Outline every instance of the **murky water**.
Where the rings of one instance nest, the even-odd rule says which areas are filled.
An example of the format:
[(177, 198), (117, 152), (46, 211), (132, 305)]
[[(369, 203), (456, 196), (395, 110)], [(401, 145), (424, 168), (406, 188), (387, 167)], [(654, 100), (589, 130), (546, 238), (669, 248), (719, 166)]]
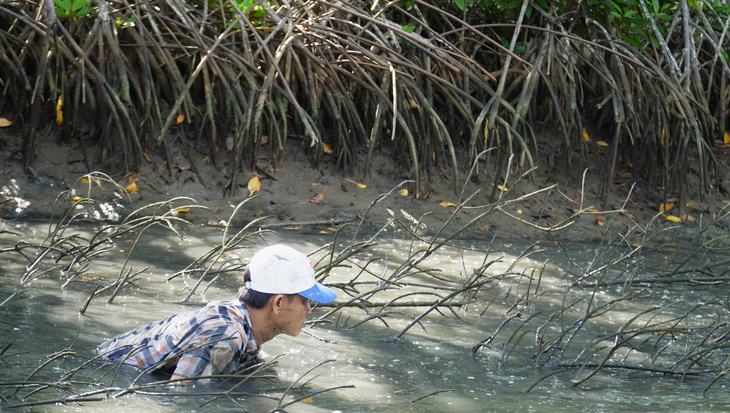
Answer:
[[(573, 263), (552, 242), (532, 249), (530, 256), (519, 258), (530, 244), (510, 238), (492, 241), (459, 239), (419, 264), (420, 271), (403, 278), (401, 288), (377, 293), (371, 302), (428, 303), (437, 297), (423, 285), (459, 286), (487, 262), (486, 282), (476, 295), (455, 295), (451, 301), (470, 304), (431, 313), (394, 340), (426, 307), (389, 307), (382, 318), (367, 319), (381, 310), (352, 307), (341, 310), (297, 337), (280, 336), (263, 346), (263, 360), (277, 360), (271, 379), (255, 379), (235, 389), (268, 397), (233, 395), (235, 402), (213, 395), (232, 388), (231, 384), (198, 384), (173, 397), (158, 389), (115, 397), (100, 395), (103, 400), (63, 405), (43, 405), (42, 410), (168, 411), (241, 410), (237, 403), (251, 411), (268, 411), (304, 396), (323, 391), (288, 407), (288, 411), (314, 412), (401, 411), (405, 412), (476, 411), (727, 411), (727, 383), (722, 379), (704, 394), (711, 378), (681, 377), (637, 370), (605, 369), (577, 387), (572, 384), (591, 369), (569, 368), (558, 373), (558, 366), (544, 362), (556, 352), (536, 357), (539, 336), (546, 340), (572, 328), (582, 312), (616, 301), (627, 292), (623, 285), (604, 286), (595, 295), (592, 288), (566, 290), (577, 278), (611, 259), (600, 245), (569, 244)], [(0, 350), (10, 345), (1, 357), (0, 394), (7, 398), (33, 400), (36, 386), (18, 390), (9, 383), (52, 383), (93, 355), (92, 349), (107, 338), (141, 324), (201, 306), (204, 301), (232, 299), (241, 281), (235, 274), (223, 274), (211, 284), (209, 274), (187, 304), (179, 304), (198, 279), (185, 276), (169, 277), (222, 241), (220, 228), (180, 228), (186, 239), (180, 239), (160, 230), (144, 235), (125, 264), (135, 238), (116, 243), (109, 252), (89, 261), (85, 274), (65, 286), (60, 271), (34, 279), (21, 294), (0, 308)], [(622, 348), (609, 362), (666, 368), (695, 342), (680, 333), (723, 315), (722, 303), (728, 301), (724, 287), (675, 288), (663, 285), (645, 289), (640, 296), (589, 320), (565, 349), (564, 362), (573, 361), (587, 344), (620, 329), (627, 322), (626, 335), (637, 325), (656, 325), (656, 333), (629, 352)], [(360, 293), (374, 288), (373, 279), (390, 276), (408, 257), (413, 244), (395, 235), (383, 238), (368, 251), (332, 270), (325, 283), (345, 283), (355, 278), (366, 283), (356, 286)], [(245, 248), (223, 254), (216, 262), (243, 263), (262, 243), (285, 242), (307, 253), (333, 241), (332, 234), (316, 235), (283, 230), (279, 233), (253, 237)], [(0, 303), (15, 291), (28, 263), (18, 252), (1, 253)], [(17, 233), (0, 234), (1, 248), (12, 248), (20, 241), (39, 244), (47, 234), (48, 225), (2, 223), (0, 229)], [(126, 286), (110, 305), (107, 294), (93, 299), (83, 315), (78, 314), (96, 284), (111, 280), (129, 270), (140, 273), (133, 285)], [(111, 372), (102, 378), (101, 363), (94, 362), (73, 377), (75, 389), (93, 390), (95, 381), (110, 385)], [(613, 277), (636, 271), (637, 261), (629, 258), (601, 273)], [(122, 368), (113, 382), (123, 390), (139, 374), (132, 368)], [(671, 249), (640, 265), (648, 268), (671, 258)], [(671, 321), (696, 305), (718, 302), (698, 309), (679, 323)], [(66, 349), (76, 353), (51, 361), (35, 374), (34, 369)], [(495, 340), (472, 356), (471, 348), (494, 334)], [(73, 228), (78, 235), (90, 236), (98, 228), (90, 226)], [(338, 302), (345, 302), (358, 293), (339, 290)], [(642, 315), (645, 308), (659, 304), (673, 306)], [(332, 308), (316, 308), (311, 319), (317, 319)], [(565, 307), (571, 308), (549, 322), (551, 314)], [(53, 399), (54, 391), (44, 390), (42, 400)], [(293, 383), (307, 384), (283, 395)], [(649, 347), (670, 345), (660, 353)], [(149, 383), (153, 378), (141, 377), (139, 383)], [(325, 250), (314, 255), (325, 258)], [(405, 296), (404, 291), (420, 292)], [(711, 337), (720, 336), (721, 328)]]

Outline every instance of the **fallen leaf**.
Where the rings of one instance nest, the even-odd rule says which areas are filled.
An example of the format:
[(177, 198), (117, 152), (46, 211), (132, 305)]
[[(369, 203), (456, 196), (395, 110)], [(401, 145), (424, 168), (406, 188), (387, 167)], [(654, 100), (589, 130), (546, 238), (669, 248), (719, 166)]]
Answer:
[(606, 147), (610, 145), (607, 142), (600, 140), (595, 143), (599, 146)]
[(517, 209), (516, 212), (516, 213), (520, 215), (524, 213), (523, 212), (521, 209)]
[(659, 207), (659, 211), (662, 212), (669, 211), (673, 208), (674, 204), (672, 203), (666, 203), (668, 204), (661, 203)]
[(62, 101), (62, 97), (59, 96), (57, 103), (56, 109), (57, 111), (56, 120), (57, 126), (60, 126), (63, 122)]
[(333, 152), (332, 148), (327, 144), (323, 142), (321, 143), (322, 145), (323, 151), (327, 154), (331, 155)]
[(150, 158), (146, 153), (147, 152), (143, 152), (143, 155), (147, 163), (151, 163), (151, 159)]
[(338, 231), (337, 230), (336, 228), (331, 227), (327, 227), (328, 230), (334, 232)]
[(491, 228), (491, 226), (487, 224), (477, 228), (477, 229), (481, 231), (490, 230)]
[(137, 187), (136, 182), (132, 182), (125, 188), (126, 192), (130, 193), (134, 193), (139, 192), (139, 188)]
[(593, 208), (589, 208), (585, 210), (586, 212), (593, 213), (597, 213), (598, 211), (597, 209)]
[(269, 137), (268, 135), (262, 135), (261, 138), (260, 143), (261, 145), (265, 145), (268, 141)]
[(75, 197), (71, 198), (70, 197), (70, 201), (74, 202), (78, 202), (78, 201), (82, 200), (82, 198), (78, 196)]
[(309, 202), (317, 204), (320, 204), (324, 198), (326, 190), (326, 188), (323, 188), (323, 190), (321, 193), (316, 195), (309, 200)]
[(687, 202), (686, 205), (687, 207), (691, 207), (696, 204), (695, 203), (695, 202), (689, 201), (691, 202)]
[(303, 403), (313, 403), (314, 401), (312, 397), (306, 397), (306, 398), (299, 400)]
[(176, 119), (176, 124), (178, 124), (182, 123), (185, 119), (185, 115), (183, 114), (179, 114)]
[(509, 190), (503, 186), (504, 185), (498, 184), (497, 187), (499, 190), (505, 192)]
[(13, 123), (13, 122), (5, 118), (0, 118), (0, 127), (7, 127), (12, 125)]
[(590, 140), (590, 138), (586, 130), (584, 128), (583, 130), (583, 139), (587, 142), (591, 141)]
[(445, 207), (455, 207), (457, 206), (453, 203), (445, 201), (443, 201), (439, 203), (440, 206)]
[(602, 219), (596, 218), (595, 217), (595, 221), (594, 221), (596, 225), (601, 226), (601, 227), (605, 225), (605, 223)]
[(202, 161), (207, 162), (205, 163), (210, 163), (211, 161), (211, 160), (210, 156), (207, 156), (203, 158)]
[(406, 188), (400, 189), (402, 190), (397, 191), (397, 195), (398, 194), (402, 196), (407, 197), (408, 195), (408, 189)]
[(250, 198), (253, 194), (261, 189), (261, 184), (259, 179), (256, 175), (248, 181), (247, 188), (249, 191), (249, 196)]
[(87, 183), (86, 184), (90, 183), (90, 180), (88, 178), (84, 177), (83, 179), (82, 177), (80, 181), (83, 183)]
[(676, 216), (671, 215), (667, 215), (666, 218), (667, 221), (674, 222), (681, 222), (681, 218), (680, 218)]
[(725, 144), (730, 144), (730, 133), (726, 132), (724, 132), (724, 136), (723, 139)]
[(359, 183), (347, 178), (344, 178), (345, 181), (355, 184), (360, 188), (364, 188), (363, 189), (367, 187), (367, 185)]

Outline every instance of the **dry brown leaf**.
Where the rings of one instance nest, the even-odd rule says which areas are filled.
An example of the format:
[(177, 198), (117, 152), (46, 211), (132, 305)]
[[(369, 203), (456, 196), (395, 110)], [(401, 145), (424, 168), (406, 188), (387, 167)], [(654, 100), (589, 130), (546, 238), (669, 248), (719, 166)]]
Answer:
[(249, 196), (250, 198), (253, 194), (261, 189), (261, 184), (259, 179), (256, 175), (248, 181), (247, 188), (249, 191)]
[(309, 202), (317, 204), (320, 204), (323, 200), (325, 195), (326, 189), (327, 188), (323, 188), (323, 190), (321, 193), (316, 195), (309, 200)]
[(407, 197), (408, 195), (408, 189), (406, 188), (400, 189), (402, 190), (397, 191), (397, 195), (398, 194), (402, 196)]
[(477, 229), (481, 231), (490, 230), (491, 228), (491, 226), (487, 224), (477, 228)]
[(443, 201), (439, 203), (440, 206), (445, 207), (456, 207), (456, 205), (454, 203), (445, 201)]
[(151, 159), (150, 158), (146, 153), (147, 152), (143, 152), (143, 155), (147, 163), (151, 163)]
[(598, 218), (595, 218), (595, 224), (602, 227), (605, 224), (603, 220)]
[(183, 114), (179, 114), (176, 119), (176, 124), (178, 124), (182, 123), (185, 119), (185, 115)]
[(666, 127), (666, 125), (663, 125), (660, 138), (660, 143), (663, 148), (665, 145)]
[(8, 127), (12, 125), (13, 123), (13, 122), (5, 118), (0, 118), (0, 127)]
[(56, 119), (57, 126), (60, 126), (63, 122), (63, 117), (62, 106), (63, 102), (62, 101), (62, 97), (59, 96), (57, 103), (56, 110), (57, 110)]

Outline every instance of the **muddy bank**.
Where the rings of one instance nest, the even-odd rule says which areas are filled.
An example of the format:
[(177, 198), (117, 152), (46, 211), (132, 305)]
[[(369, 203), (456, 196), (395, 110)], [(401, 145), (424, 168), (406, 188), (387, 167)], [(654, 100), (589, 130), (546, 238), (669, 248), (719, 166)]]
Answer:
[[(606, 202), (598, 198), (603, 160), (599, 154), (589, 164), (598, 166), (584, 174), (560, 164), (560, 157), (540, 156), (536, 179), (519, 179), (519, 169), (513, 168), (504, 188), (493, 191), (494, 172), (480, 169), (468, 179), (469, 167), (461, 169), (459, 191), (455, 190), (451, 171), (436, 165), (423, 183), (421, 196), (417, 197), (414, 183), (409, 181), (408, 160), (398, 160), (387, 154), (377, 153), (368, 174), (357, 168), (351, 173), (336, 169), (332, 161), (315, 167), (300, 146), (293, 145), (284, 159), (274, 162), (262, 158), (255, 170), (241, 175), (233, 191), (225, 191), (231, 179), (224, 173), (228, 154), (222, 153), (218, 159), (188, 159), (184, 154), (173, 150), (165, 156), (153, 153), (137, 171), (128, 174), (114, 166), (121, 161), (113, 157), (103, 171), (124, 187), (133, 183), (138, 191), (130, 193), (128, 199), (119, 196), (112, 185), (92, 186), (91, 196), (96, 200), (94, 219), (115, 221), (147, 204), (185, 197), (162, 207), (166, 210), (196, 204), (205, 208), (182, 209), (180, 214), (194, 225), (217, 225), (226, 220), (238, 226), (260, 218), (256, 226), (275, 228), (293, 227), (324, 231), (348, 222), (358, 222), (363, 215), (369, 228), (378, 228), (394, 218), (412, 226), (419, 221), (421, 232), (434, 233), (447, 222), (446, 234), (465, 228), (462, 235), (482, 237), (502, 236), (532, 238), (542, 238), (546, 235), (539, 229), (572, 222), (560, 235), (580, 239), (599, 239), (607, 232), (621, 232), (637, 224), (644, 227), (654, 218), (656, 225), (678, 225), (662, 216), (658, 217), (662, 194), (637, 185), (630, 194), (632, 183), (627, 171), (618, 171)], [(19, 150), (20, 139), (6, 130), (0, 136), (0, 186), (0, 216), (3, 220), (46, 219), (61, 212), (70, 202), (57, 195), (76, 185), (76, 196), (86, 196), (89, 185), (76, 182), (88, 170), (80, 147), (59, 145), (51, 139), (39, 143), (35, 161), (29, 170), (23, 167)], [(724, 208), (727, 195), (718, 189), (701, 199), (697, 182), (690, 182), (686, 203), (664, 213), (682, 219), (679, 224), (691, 230)], [(259, 177), (260, 187), (249, 200), (248, 180), (255, 176)], [(467, 206), (451, 218), (456, 206), (468, 198)], [(234, 206), (247, 199), (245, 205), (232, 217)], [(502, 197), (498, 209), (492, 196)], [(578, 217), (573, 215), (580, 210), (585, 212)], [(608, 213), (623, 208), (623, 213)]]

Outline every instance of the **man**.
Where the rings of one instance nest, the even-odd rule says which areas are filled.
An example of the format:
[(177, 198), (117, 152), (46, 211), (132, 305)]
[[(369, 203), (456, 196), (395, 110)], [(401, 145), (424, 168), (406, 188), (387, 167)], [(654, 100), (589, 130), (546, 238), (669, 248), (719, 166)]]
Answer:
[(290, 247), (278, 244), (261, 249), (251, 259), (244, 272), (244, 286), (239, 290), (236, 301), (210, 303), (200, 310), (174, 315), (166, 319), (142, 326), (114, 337), (97, 347), (96, 351), (104, 357), (150, 371), (171, 374), (171, 379), (186, 378), (234, 373), (243, 364), (257, 354), (259, 346), (282, 333), (294, 336), (298, 335), (312, 310), (309, 299), (320, 303), (331, 303), (336, 297), (336, 292), (315, 281), (312, 263), (307, 256)]

